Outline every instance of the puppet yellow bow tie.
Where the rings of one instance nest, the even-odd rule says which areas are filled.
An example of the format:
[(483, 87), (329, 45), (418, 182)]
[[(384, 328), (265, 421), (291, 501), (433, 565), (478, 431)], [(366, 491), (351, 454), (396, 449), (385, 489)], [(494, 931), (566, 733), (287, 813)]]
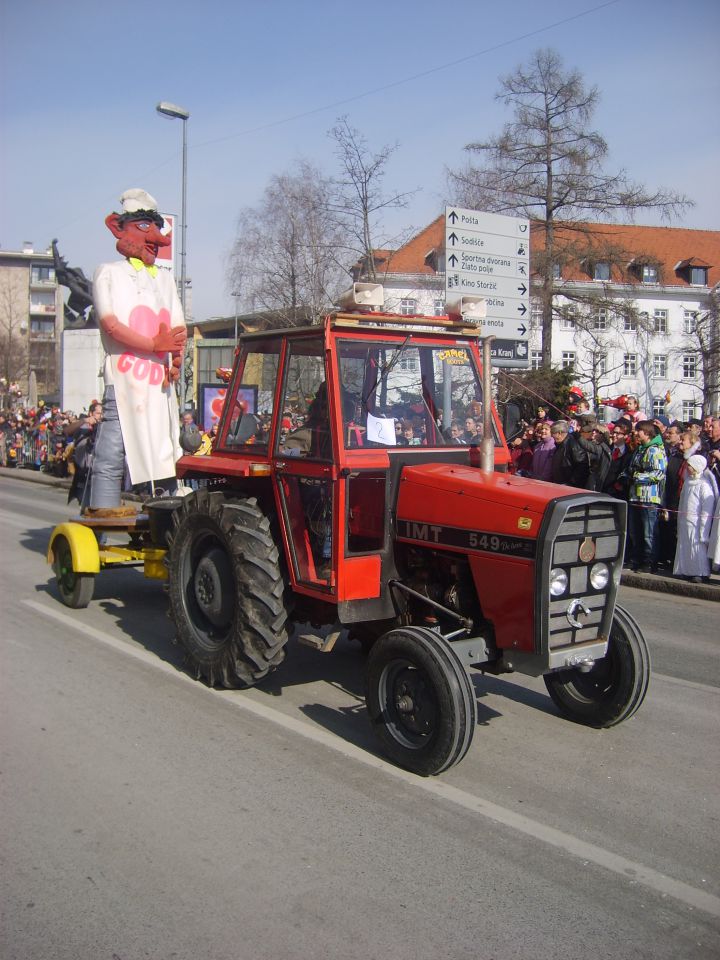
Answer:
[(158, 272), (158, 268), (155, 264), (148, 266), (139, 258), (129, 257), (128, 261), (138, 272), (143, 269), (146, 269), (149, 274), (154, 278)]

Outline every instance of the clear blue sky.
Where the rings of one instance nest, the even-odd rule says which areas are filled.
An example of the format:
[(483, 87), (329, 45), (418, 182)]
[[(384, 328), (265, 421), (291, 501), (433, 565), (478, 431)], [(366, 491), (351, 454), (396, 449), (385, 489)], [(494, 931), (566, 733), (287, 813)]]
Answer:
[(511, 71), (538, 47), (552, 46), (602, 92), (594, 124), (610, 145), (609, 169), (624, 167), (635, 180), (688, 193), (697, 203), (678, 226), (720, 229), (720, 129), (719, 2), (703, 0), (687, 5), (671, 0), (600, 0), (437, 3), (426, 0), (203, 0), (163, 0), (141, 5), (95, 0), (0, 0), (0, 246), (12, 250), (31, 239), (40, 250), (56, 236), (65, 258), (91, 275), (97, 263), (115, 258), (114, 240), (102, 221), (126, 188), (139, 185), (154, 194), (165, 212), (180, 212), (181, 122), (157, 116), (154, 104), (166, 99), (189, 109), (188, 275), (192, 277), (195, 319), (234, 311), (224, 274), (240, 208), (257, 203), (270, 174), (282, 172), (303, 155), (333, 173), (334, 161), (326, 130), (344, 113), (375, 148), (397, 141), (400, 145), (388, 168), (387, 188), (421, 188), (408, 209), (394, 214), (393, 229), (422, 228), (440, 212), (445, 201), (445, 168), (461, 164), (464, 144), (498, 131), (509, 114), (494, 100), (498, 76)]

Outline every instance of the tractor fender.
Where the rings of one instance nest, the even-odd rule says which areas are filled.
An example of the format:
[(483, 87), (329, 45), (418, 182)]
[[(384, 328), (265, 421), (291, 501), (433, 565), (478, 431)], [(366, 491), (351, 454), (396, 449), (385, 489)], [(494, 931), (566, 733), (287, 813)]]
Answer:
[(91, 529), (78, 523), (66, 522), (55, 527), (50, 538), (47, 555), (48, 563), (52, 564), (54, 557), (53, 546), (58, 537), (63, 536), (67, 541), (71, 551), (73, 570), (77, 573), (97, 574), (100, 570), (100, 564), (99, 549), (96, 537)]

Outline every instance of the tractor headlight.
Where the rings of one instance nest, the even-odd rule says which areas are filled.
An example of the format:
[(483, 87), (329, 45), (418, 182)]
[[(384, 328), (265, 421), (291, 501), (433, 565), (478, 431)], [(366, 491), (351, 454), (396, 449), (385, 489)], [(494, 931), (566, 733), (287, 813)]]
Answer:
[(566, 571), (561, 568), (553, 568), (550, 573), (550, 595), (554, 597), (560, 597), (567, 590), (568, 584), (568, 576)]
[(590, 571), (589, 578), (592, 587), (597, 590), (601, 590), (606, 588), (610, 579), (610, 570), (607, 564), (600, 562), (593, 565)]

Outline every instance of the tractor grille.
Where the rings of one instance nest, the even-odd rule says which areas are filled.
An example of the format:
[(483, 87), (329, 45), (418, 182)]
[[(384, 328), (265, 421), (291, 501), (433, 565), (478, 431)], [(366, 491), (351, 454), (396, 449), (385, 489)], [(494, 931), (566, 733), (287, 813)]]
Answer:
[[(621, 568), (624, 545), (625, 505), (616, 500), (602, 499), (569, 506), (557, 529), (551, 548), (549, 562), (550, 568), (563, 568), (568, 576), (568, 588), (560, 598), (548, 597), (548, 646), (550, 650), (607, 636)], [(606, 587), (601, 590), (594, 589), (590, 583), (589, 574), (594, 564), (601, 561), (610, 567), (610, 578)], [(582, 627), (573, 627), (568, 616), (568, 608), (573, 600), (579, 600), (588, 613), (579, 610), (571, 616), (582, 622)], [(581, 559), (581, 553), (585, 553), (586, 559)]]

